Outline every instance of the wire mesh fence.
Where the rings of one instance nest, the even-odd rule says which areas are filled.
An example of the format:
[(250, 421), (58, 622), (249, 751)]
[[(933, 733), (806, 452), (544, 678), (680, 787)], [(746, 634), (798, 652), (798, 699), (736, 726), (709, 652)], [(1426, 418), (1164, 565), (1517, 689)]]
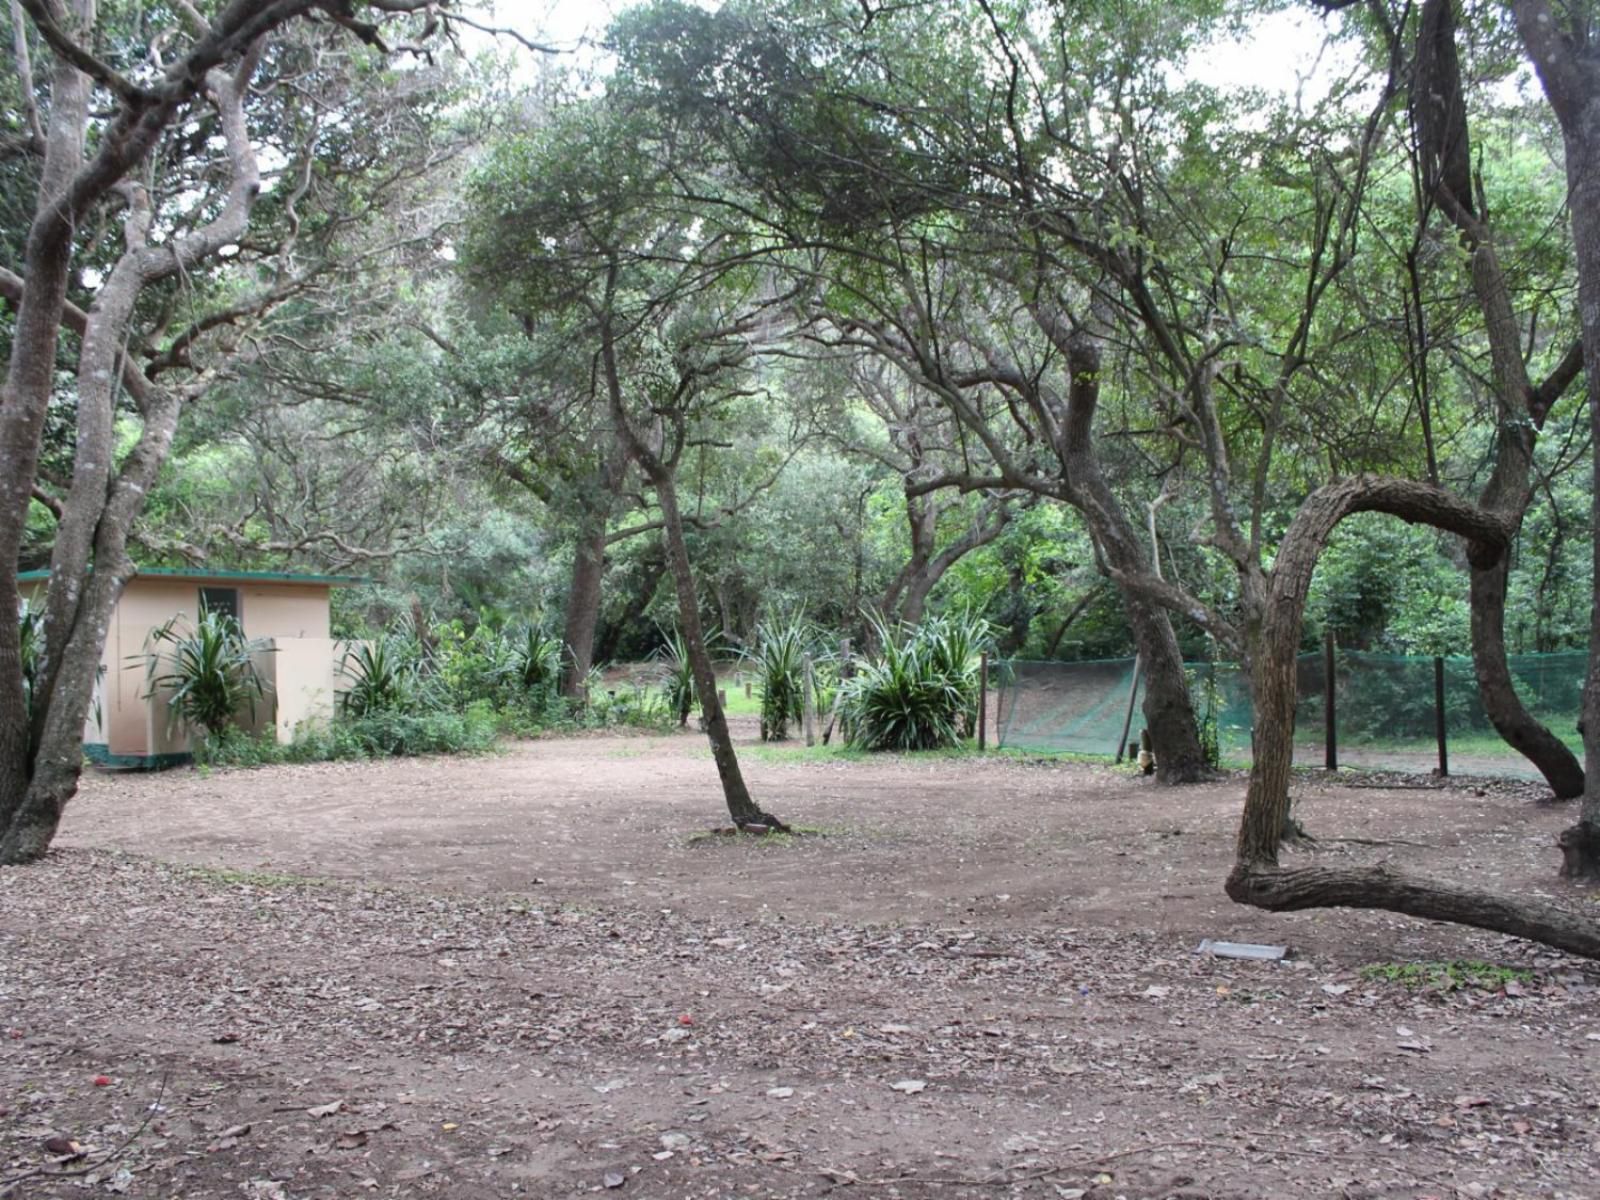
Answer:
[[(1332, 724), (1329, 720), (1328, 654), (1303, 654), (1297, 661), (1296, 762), (1304, 766), (1329, 762), (1329, 734), (1339, 765), (1428, 773), (1446, 764), (1451, 773), (1537, 778), (1537, 770), (1499, 738), (1481, 704), (1470, 659), (1388, 655), (1338, 649), (1333, 655)], [(997, 744), (1027, 750), (1115, 756), (1127, 737), (1137, 739), (1142, 722), (1143, 685), (1132, 658), (1068, 663), (1012, 660), (995, 665)], [(1581, 742), (1576, 727), (1587, 660), (1584, 651), (1510, 656), (1510, 667), (1519, 694), (1530, 711), (1581, 755)], [(1224, 763), (1249, 763), (1253, 720), (1247, 680), (1237, 663), (1191, 663), (1187, 668), (1199, 718), (1214, 720)]]

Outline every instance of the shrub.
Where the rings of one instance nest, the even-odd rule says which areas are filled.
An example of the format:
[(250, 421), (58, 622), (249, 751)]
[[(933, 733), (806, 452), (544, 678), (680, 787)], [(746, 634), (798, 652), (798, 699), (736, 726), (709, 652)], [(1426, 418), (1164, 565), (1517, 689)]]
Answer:
[(797, 613), (781, 621), (771, 620), (758, 624), (756, 650), (745, 657), (753, 666), (761, 693), (760, 727), (762, 740), (782, 740), (787, 737), (789, 721), (799, 721), (803, 715), (804, 695), (803, 661), (810, 642), (810, 630), (802, 615)]
[(858, 666), (856, 675), (841, 684), (847, 738), (851, 747), (870, 750), (923, 750), (953, 747), (974, 731), (979, 697), (979, 654), (992, 633), (988, 623), (970, 613), (931, 619), (916, 627), (892, 626), (877, 618), (870, 618), (880, 649), (879, 656)]
[(561, 640), (529, 624), (506, 640), (506, 670), (508, 677), (524, 698), (531, 698), (544, 703), (555, 695), (559, 683), (562, 649)]
[(415, 641), (393, 635), (386, 635), (374, 641), (348, 644), (339, 664), (339, 672), (351, 680), (351, 686), (339, 696), (340, 715), (357, 718), (380, 712), (398, 712), (411, 706), (419, 699), (420, 685), (417, 650)]
[(254, 664), (254, 656), (265, 649), (265, 642), (246, 639), (233, 616), (219, 611), (205, 611), (185, 629), (186, 618), (179, 614), (150, 632), (146, 645), (147, 698), (164, 689), (171, 691), (167, 701), (172, 715), (192, 728), (213, 736), (232, 726), (238, 714), (247, 707), (253, 717), (257, 702), (263, 698), (266, 688)]
[(252, 735), (235, 728), (208, 733), (195, 741), (194, 756), (197, 764), (241, 767), (337, 760), (356, 760), (428, 754), (472, 754), (492, 749), (500, 724), (491, 706), (481, 703), (468, 706), (464, 711), (405, 712), (396, 710), (377, 710), (361, 716), (339, 716), (331, 722), (302, 730), (291, 744), (279, 744), (271, 734)]
[(680, 631), (675, 629), (670, 632), (662, 629), (663, 643), (654, 653), (663, 698), (669, 713), (673, 715), (680, 726), (685, 725), (697, 699), (693, 670), (686, 641)]

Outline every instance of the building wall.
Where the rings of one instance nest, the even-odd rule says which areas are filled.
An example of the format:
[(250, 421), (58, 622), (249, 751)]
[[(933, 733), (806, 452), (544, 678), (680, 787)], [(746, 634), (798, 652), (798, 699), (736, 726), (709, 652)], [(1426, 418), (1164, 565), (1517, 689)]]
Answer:
[[(112, 756), (178, 753), (188, 749), (187, 731), (172, 724), (164, 695), (145, 700), (146, 680), (145, 653), (151, 631), (180, 613), (191, 619), (198, 615), (201, 579), (140, 576), (128, 581), (113, 618), (103, 660), (106, 667), (102, 730), (86, 729), (86, 739), (103, 740)], [(288, 706), (290, 737), (294, 722), (314, 717), (319, 710), (311, 697), (324, 693), (331, 714), (333, 652), (329, 638), (329, 589), (326, 585), (270, 584), (241, 581), (205, 585), (238, 587), (242, 628), (247, 638), (273, 640), (279, 651), (258, 656), (257, 665), (265, 681), (275, 686), (258, 706), (254, 723), (246, 716), (243, 724), (258, 730), (276, 726), (279, 740), (287, 740), (277, 711), (280, 703)], [(304, 638), (319, 649), (293, 646), (294, 641)], [(325, 664), (316, 663), (316, 653), (322, 653)]]

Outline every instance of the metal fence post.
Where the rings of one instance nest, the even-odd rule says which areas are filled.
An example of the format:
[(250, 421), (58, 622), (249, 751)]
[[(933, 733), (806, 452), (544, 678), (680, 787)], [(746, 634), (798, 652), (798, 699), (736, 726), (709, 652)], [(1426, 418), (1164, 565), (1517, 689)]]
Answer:
[(1434, 656), (1435, 723), (1439, 765), (1438, 773), (1442, 778), (1449, 775), (1445, 702), (1445, 682), (1444, 659), (1440, 656)]
[(1324, 654), (1325, 683), (1324, 687), (1325, 699), (1324, 725), (1325, 749), (1325, 767), (1329, 772), (1338, 771), (1336, 700), (1336, 649), (1334, 633), (1330, 630), (1325, 633)]

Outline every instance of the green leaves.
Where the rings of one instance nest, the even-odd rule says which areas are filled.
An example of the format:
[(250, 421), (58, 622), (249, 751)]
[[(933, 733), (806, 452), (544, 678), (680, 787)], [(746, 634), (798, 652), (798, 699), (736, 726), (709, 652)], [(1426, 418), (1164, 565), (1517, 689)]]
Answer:
[(261, 639), (247, 640), (232, 615), (216, 611), (202, 611), (199, 619), (191, 623), (181, 613), (151, 631), (146, 644), (147, 698), (166, 692), (170, 713), (192, 728), (217, 736), (234, 724), (245, 710), (254, 718), (257, 703), (264, 697), (266, 686), (255, 665), (254, 657), (270, 649)]
[(860, 749), (906, 751), (953, 747), (975, 730), (980, 652), (993, 636), (989, 623), (970, 614), (956, 614), (927, 620), (917, 627), (893, 627), (877, 617), (870, 618), (880, 648), (879, 656), (858, 667), (857, 673), (842, 684), (845, 725), (850, 746)]

